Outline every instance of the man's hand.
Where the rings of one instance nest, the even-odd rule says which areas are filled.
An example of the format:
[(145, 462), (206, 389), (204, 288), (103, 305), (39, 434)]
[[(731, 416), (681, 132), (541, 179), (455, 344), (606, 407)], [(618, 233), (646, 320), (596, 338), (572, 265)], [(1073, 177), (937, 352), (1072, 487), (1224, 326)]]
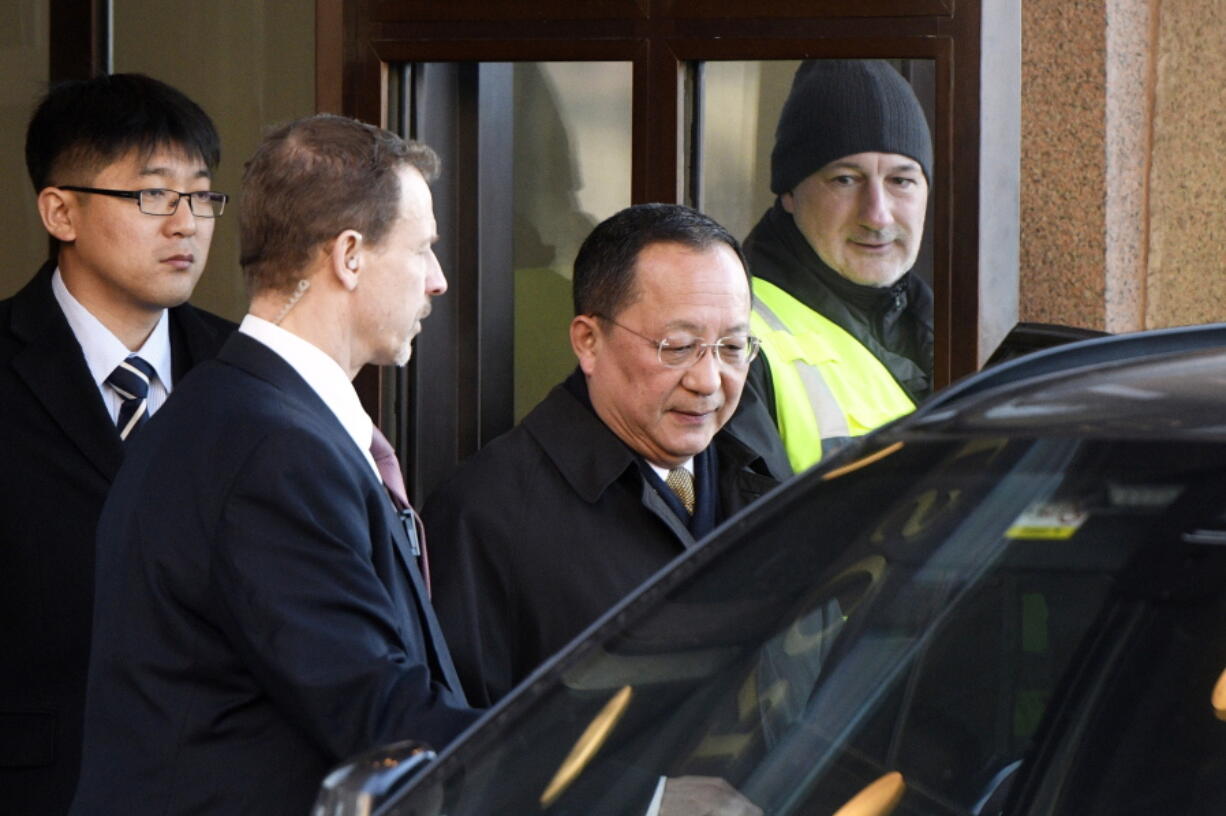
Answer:
[(686, 776), (667, 779), (658, 816), (762, 816), (763, 811), (743, 796), (724, 779), (715, 777)]

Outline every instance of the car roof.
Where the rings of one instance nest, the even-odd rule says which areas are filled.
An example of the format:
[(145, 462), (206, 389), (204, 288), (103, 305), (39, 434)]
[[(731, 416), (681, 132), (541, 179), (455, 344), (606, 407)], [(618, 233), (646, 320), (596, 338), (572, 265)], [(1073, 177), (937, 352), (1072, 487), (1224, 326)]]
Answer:
[(1226, 439), (1226, 323), (1120, 335), (1069, 344), (1022, 357), (956, 383), (920, 406), (918, 410), (891, 427), (897, 430), (928, 433), (999, 433), (1011, 435), (1073, 435), (1086, 437)]

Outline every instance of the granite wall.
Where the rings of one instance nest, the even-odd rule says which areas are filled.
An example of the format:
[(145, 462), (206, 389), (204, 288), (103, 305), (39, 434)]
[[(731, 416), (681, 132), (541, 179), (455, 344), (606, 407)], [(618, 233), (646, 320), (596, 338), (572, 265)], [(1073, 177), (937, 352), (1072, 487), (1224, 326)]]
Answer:
[(1226, 83), (1226, 4), (1222, 0), (1026, 0), (1023, 6), (1020, 319), (1125, 331), (1226, 319), (1226, 216), (1216, 170), (1226, 159), (1226, 114), (1221, 101)]

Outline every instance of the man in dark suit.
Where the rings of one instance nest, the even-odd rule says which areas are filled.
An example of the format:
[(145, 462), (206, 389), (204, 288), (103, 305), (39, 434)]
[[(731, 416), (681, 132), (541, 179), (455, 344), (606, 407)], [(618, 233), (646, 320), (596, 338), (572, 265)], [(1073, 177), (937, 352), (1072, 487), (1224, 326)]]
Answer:
[[(71, 801), (79, 767), (83, 704), (93, 602), (95, 526), (105, 497), (124, 456), (126, 442), (194, 365), (214, 355), (234, 325), (185, 304), (205, 265), (214, 226), (226, 199), (208, 188), (220, 156), (217, 132), (206, 113), (176, 89), (142, 75), (113, 75), (55, 86), (40, 103), (27, 127), (26, 159), (42, 220), (58, 251), (21, 291), (0, 303), (0, 450), (5, 461), (0, 476), (0, 812), (62, 815)], [(137, 377), (139, 395), (122, 377)]]
[(379, 743), (413, 738), (440, 748), (478, 716), (466, 704), (419, 574), (411, 510), (398, 515), (370, 450), (378, 435), (349, 382), (364, 364), (405, 364), (432, 299), (447, 287), (432, 248), (437, 233), (427, 181), (436, 174), (437, 158), (428, 148), (351, 119), (317, 115), (270, 132), (246, 167), (240, 223), (243, 267), (252, 296), (250, 312), (216, 359), (202, 366), (146, 429), (117, 479), (99, 524), (95, 637), (90, 666), (82, 773), (74, 814), (306, 814), (328, 767)]
[[(785, 456), (775, 450), (784, 472), (772, 471), (765, 455), (781, 445), (768, 420), (751, 438), (723, 427), (737, 407), (749, 363), (757, 351), (757, 340), (749, 335), (750, 283), (738, 242), (711, 218), (680, 205), (646, 204), (625, 209), (597, 226), (581, 247), (574, 265), (574, 310), (569, 338), (579, 366), (512, 430), (483, 448), (430, 496), (423, 514), (435, 545), (435, 596), (467, 693), (479, 705), (496, 701), (606, 610), (726, 518), (788, 477)], [(688, 503), (670, 487), (677, 478), (690, 482)]]

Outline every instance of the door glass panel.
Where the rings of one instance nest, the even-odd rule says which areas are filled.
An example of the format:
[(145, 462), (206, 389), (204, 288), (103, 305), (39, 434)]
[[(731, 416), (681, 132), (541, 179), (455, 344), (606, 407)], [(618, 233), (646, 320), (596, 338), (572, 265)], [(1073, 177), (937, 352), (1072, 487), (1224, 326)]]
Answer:
[[(223, 14), (215, 5), (166, 3), (161, 0), (128, 0), (104, 4), (113, 8), (113, 71), (142, 73), (171, 84), (199, 103), (214, 120), (222, 143), (222, 159), (213, 180), (216, 189), (230, 194), (232, 204), (215, 228), (207, 268), (193, 292), (192, 303), (238, 321), (247, 310), (248, 294), (238, 269), (239, 247), (238, 217), (244, 205), (239, 194), (245, 159), (254, 152), (266, 127), (314, 112), (314, 17), (287, 3), (228, 3)], [(195, 65), (196, 59), (183, 59), (177, 48), (150, 47), (154, 43), (181, 42), (190, 42), (195, 53), (213, 55), (207, 70)]]
[[(513, 426), (576, 366), (567, 331), (571, 317), (571, 268), (576, 250), (595, 224), (630, 203), (632, 63), (626, 62), (447, 62), (396, 63), (387, 73), (387, 120), (396, 131), (428, 144), (441, 155), (442, 175), (431, 185), (440, 238), (435, 251), (450, 284), (445, 296), (436, 301), (427, 332), (417, 339), (410, 368), (382, 390), (386, 412), (403, 415), (411, 480), (416, 497), (425, 497), (462, 460)], [(429, 391), (429, 401), (413, 398)]]
[(24, 286), (48, 256), (48, 238), (36, 208), (24, 161), (24, 146), (26, 129), (36, 101), (46, 89), (49, 78), (49, 0), (8, 0), (0, 5), (0, 90), (0, 181), (7, 193), (0, 202), (0, 223), (6, 224), (6, 263), (0, 273), (0, 298), (7, 298)]
[(567, 334), (571, 316), (571, 268), (579, 245), (595, 225), (630, 203), (632, 64), (627, 62), (514, 63), (513, 92), (513, 215), (515, 421), (519, 420), (576, 365)]
[[(687, 110), (695, 110), (693, 93), (700, 93), (698, 126), (687, 128), (689, 154), (694, 157), (697, 146), (697, 160), (685, 164), (687, 175), (698, 167), (699, 179), (686, 177), (686, 189), (692, 191), (690, 204), (712, 216), (742, 241), (776, 198), (770, 191), (770, 157), (774, 142), (775, 127), (800, 61), (785, 61), (726, 61), (702, 63), (701, 81), (690, 86)], [(894, 65), (911, 83), (932, 127), (935, 107), (934, 60), (892, 60)], [(924, 240), (913, 271), (932, 284), (932, 210), (935, 197), (930, 193)]]

